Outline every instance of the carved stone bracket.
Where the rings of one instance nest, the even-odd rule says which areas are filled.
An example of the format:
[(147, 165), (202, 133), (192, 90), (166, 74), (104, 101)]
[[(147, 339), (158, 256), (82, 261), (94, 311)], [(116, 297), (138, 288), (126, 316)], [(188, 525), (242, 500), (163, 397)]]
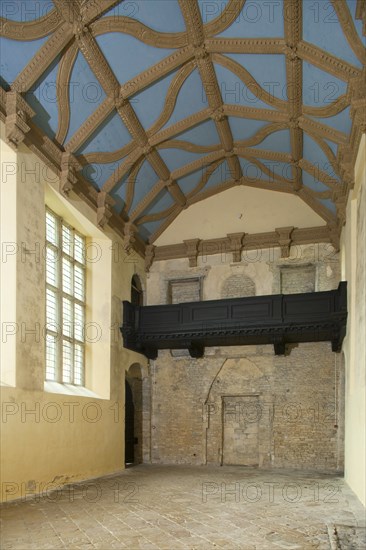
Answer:
[(71, 190), (78, 180), (77, 175), (77, 171), (81, 170), (82, 166), (73, 155), (69, 152), (63, 152), (61, 158), (60, 181), (60, 185), (59, 189), (62, 194), (68, 195)]
[(339, 169), (340, 175), (343, 181), (349, 185), (352, 190), (353, 186), (353, 167), (352, 163), (353, 151), (349, 145), (340, 145), (338, 150), (337, 159), (339, 165)]
[(233, 257), (233, 262), (240, 262), (241, 260), (242, 245), (245, 234), (244, 232), (241, 232), (237, 233), (227, 234), (227, 236), (229, 240), (229, 249), (231, 253), (232, 251)]
[(147, 245), (145, 249), (145, 271), (148, 273), (153, 262), (155, 255), (155, 249), (156, 247), (157, 246), (149, 244), (151, 245)]
[(6, 141), (12, 148), (16, 150), (19, 144), (24, 141), (25, 135), (29, 132), (30, 127), (27, 123), (28, 119), (32, 118), (35, 114), (35, 113), (17, 91), (10, 91), (6, 93), (6, 119), (5, 123), (6, 131)]
[(335, 223), (328, 223), (327, 225), (329, 233), (329, 237), (331, 242), (334, 247), (336, 252), (338, 252), (340, 247), (339, 245), (340, 241), (340, 227)]
[(188, 240), (184, 240), (184, 243), (186, 247), (186, 254), (189, 260), (189, 266), (192, 267), (197, 267), (198, 247), (200, 240), (201, 239), (192, 239)]
[(290, 253), (290, 248), (292, 240), (291, 237), (294, 228), (293, 226), (291, 227), (276, 228), (276, 231), (278, 235), (278, 240), (281, 250), (281, 257), (284, 258), (288, 258)]
[(361, 127), (361, 131), (364, 132), (366, 131), (366, 104), (365, 81), (365, 72), (361, 76), (351, 79), (349, 85), (349, 92), (351, 103), (350, 115), (355, 124)]
[(126, 253), (129, 254), (136, 240), (136, 236), (137, 230), (136, 226), (131, 222), (127, 222), (124, 226), (124, 230), (123, 231), (124, 235), (123, 240), (123, 247)]
[(337, 216), (340, 223), (341, 227), (345, 224), (346, 220), (346, 210), (347, 196), (343, 189), (341, 190), (343, 191), (334, 191), (332, 195), (332, 199), (336, 205), (337, 211)]
[(97, 200), (97, 223), (99, 227), (104, 228), (108, 221), (112, 215), (111, 207), (114, 203), (114, 200), (105, 192), (102, 191), (98, 193)]

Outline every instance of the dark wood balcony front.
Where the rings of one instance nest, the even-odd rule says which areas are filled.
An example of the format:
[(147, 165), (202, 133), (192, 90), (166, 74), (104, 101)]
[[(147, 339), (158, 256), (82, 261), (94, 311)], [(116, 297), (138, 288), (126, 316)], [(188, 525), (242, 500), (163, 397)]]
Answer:
[(286, 344), (305, 342), (331, 341), (333, 351), (339, 352), (346, 332), (347, 312), (347, 282), (341, 282), (337, 290), (287, 295), (273, 295), (151, 306), (136, 306), (127, 301), (123, 301), (123, 324), (121, 330), (125, 347), (143, 354), (148, 358), (155, 359), (159, 349), (188, 349), (192, 357), (198, 358), (203, 356), (205, 347), (216, 346), (259, 344), (274, 344), (275, 355), (285, 354)]

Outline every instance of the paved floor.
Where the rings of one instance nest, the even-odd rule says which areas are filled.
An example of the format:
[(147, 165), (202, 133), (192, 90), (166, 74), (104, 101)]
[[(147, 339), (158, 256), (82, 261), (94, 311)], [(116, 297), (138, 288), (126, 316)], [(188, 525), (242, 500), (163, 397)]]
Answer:
[(207, 549), (212, 548), (265, 550), (270, 549), (364, 549), (365, 510), (341, 478), (328, 475), (290, 471), (266, 471), (240, 467), (194, 467), (142, 465), (127, 470), (120, 475), (61, 489), (38, 500), (6, 504), (2, 509), (1, 549), (90, 549), (97, 548), (105, 550), (122, 548), (135, 549)]

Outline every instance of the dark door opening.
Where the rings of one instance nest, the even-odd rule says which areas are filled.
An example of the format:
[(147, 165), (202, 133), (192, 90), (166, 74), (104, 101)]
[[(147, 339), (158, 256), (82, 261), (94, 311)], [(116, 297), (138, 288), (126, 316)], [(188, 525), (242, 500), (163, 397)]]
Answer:
[(134, 407), (132, 390), (130, 385), (126, 379), (125, 384), (125, 464), (134, 464)]

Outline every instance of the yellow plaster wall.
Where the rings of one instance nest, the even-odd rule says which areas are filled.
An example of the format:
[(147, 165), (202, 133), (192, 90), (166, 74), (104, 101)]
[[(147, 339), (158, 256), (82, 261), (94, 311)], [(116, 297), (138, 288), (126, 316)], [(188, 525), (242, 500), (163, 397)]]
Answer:
[[(123, 348), (119, 327), (122, 321), (121, 300), (130, 298), (130, 283), (133, 273), (137, 272), (144, 283), (143, 260), (137, 255), (128, 258), (123, 250), (120, 238), (111, 230), (101, 231), (96, 226), (96, 213), (74, 194), (65, 200), (58, 193), (58, 178), (29, 149), (21, 145), (15, 153), (1, 140), (2, 179), (1, 184), (1, 211), (2, 241), (15, 242), (17, 252), (2, 258), (2, 283), (6, 278), (8, 286), (2, 284), (2, 295), (6, 299), (1, 310), (2, 321), (1, 452), (1, 499), (8, 500), (23, 498), (28, 494), (39, 493), (70, 482), (87, 479), (119, 471), (124, 468), (124, 373), (134, 363), (147, 364), (144, 357)], [(88, 263), (88, 291), (87, 322), (97, 324), (100, 335), (96, 342), (87, 344), (87, 389), (79, 390), (53, 383), (44, 384), (45, 350), (43, 331), (45, 323), (45, 269), (43, 253), (45, 237), (45, 196), (49, 206), (81, 228), (102, 256)]]
[(343, 346), (345, 362), (346, 388), (345, 411), (345, 479), (363, 504), (366, 505), (366, 357), (366, 227), (366, 140), (364, 135), (361, 144), (355, 168), (355, 186), (349, 197), (347, 207), (347, 221), (341, 235), (342, 278), (348, 282), (348, 314), (347, 333)]

